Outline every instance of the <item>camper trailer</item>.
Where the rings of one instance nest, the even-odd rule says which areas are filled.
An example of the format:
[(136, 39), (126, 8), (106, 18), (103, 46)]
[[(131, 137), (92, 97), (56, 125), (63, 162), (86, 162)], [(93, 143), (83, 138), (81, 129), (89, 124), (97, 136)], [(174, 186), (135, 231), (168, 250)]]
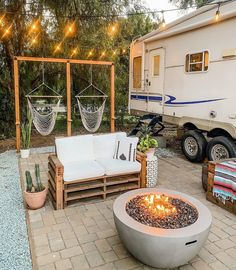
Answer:
[[(207, 156), (209, 160), (216, 160), (236, 156), (236, 27), (236, 1), (225, 1), (207, 5), (161, 28), (136, 39), (132, 43), (130, 47), (129, 105), (130, 114), (139, 115), (157, 115), (162, 116), (162, 121), (174, 124), (184, 128), (185, 132), (182, 139), (182, 150), (186, 157), (193, 162), (200, 162)], [(216, 21), (216, 13), (220, 15)]]

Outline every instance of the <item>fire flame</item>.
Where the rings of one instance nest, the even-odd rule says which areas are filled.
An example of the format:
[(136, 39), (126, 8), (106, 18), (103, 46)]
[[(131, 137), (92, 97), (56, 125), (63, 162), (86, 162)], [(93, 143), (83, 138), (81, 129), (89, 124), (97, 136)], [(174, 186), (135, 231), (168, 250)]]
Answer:
[(167, 216), (171, 214), (175, 214), (177, 212), (176, 207), (173, 206), (169, 201), (169, 197), (164, 195), (163, 193), (162, 195), (156, 194), (151, 194), (144, 197), (144, 203), (150, 210), (151, 211), (155, 214), (161, 217), (163, 217)]

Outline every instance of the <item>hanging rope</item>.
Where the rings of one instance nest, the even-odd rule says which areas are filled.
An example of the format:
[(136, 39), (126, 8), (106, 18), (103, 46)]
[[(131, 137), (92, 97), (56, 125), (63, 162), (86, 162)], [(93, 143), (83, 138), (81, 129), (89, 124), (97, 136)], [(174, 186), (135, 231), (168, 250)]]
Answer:
[[(104, 112), (105, 104), (107, 97), (99, 88), (94, 85), (93, 86), (92, 68), (92, 64), (90, 67), (90, 85), (88, 86), (84, 89), (76, 96), (77, 100), (82, 123), (86, 130), (93, 133), (97, 131), (99, 128), (101, 124), (102, 118)], [(101, 106), (95, 106), (92, 104), (83, 105), (81, 101), (84, 98), (102, 98), (103, 100)], [(91, 88), (93, 88), (97, 93), (98, 91), (98, 95), (85, 95), (84, 93), (90, 89)]]

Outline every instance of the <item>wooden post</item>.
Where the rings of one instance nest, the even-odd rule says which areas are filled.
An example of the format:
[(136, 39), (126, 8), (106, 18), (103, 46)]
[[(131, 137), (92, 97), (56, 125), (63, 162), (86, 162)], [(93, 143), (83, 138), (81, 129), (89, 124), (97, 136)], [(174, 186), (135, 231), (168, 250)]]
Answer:
[(71, 136), (72, 131), (71, 126), (72, 119), (71, 118), (71, 69), (69, 60), (66, 64), (66, 83), (67, 99), (67, 136)]
[(110, 92), (111, 90), (110, 95), (110, 126), (111, 132), (115, 132), (115, 75), (114, 62), (111, 66), (111, 87)]
[(16, 147), (18, 153), (20, 150), (20, 139), (21, 135), (20, 124), (20, 109), (19, 84), (19, 70), (18, 63), (17, 59), (14, 59), (13, 63), (14, 73), (14, 82), (15, 100), (15, 116), (16, 134)]

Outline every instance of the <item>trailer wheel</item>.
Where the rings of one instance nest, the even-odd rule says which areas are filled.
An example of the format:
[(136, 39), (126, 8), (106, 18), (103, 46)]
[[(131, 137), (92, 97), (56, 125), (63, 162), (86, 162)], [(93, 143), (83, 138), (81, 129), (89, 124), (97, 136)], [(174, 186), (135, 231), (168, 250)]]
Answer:
[(207, 143), (207, 142), (204, 136), (199, 132), (195, 130), (190, 130), (183, 135), (181, 144), (182, 150), (186, 158), (192, 162), (200, 162), (205, 158), (205, 154)]
[(208, 161), (209, 160), (213, 160), (213, 161), (230, 158), (236, 157), (236, 145), (234, 141), (230, 138), (222, 136), (219, 136), (214, 138), (208, 143), (206, 152), (207, 152)]

